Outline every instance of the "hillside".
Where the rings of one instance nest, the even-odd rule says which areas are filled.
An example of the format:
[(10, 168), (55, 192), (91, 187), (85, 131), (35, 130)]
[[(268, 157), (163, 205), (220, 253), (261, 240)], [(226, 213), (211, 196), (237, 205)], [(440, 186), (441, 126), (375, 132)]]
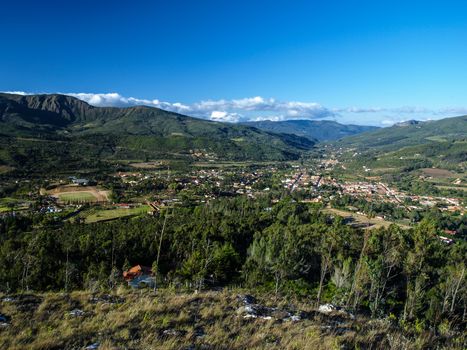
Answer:
[[(341, 170), (338, 166), (337, 170), (348, 175), (383, 176), (386, 182), (396, 184), (401, 188), (409, 189), (413, 192), (450, 195), (461, 197), (465, 196), (464, 188), (457, 183), (464, 183), (467, 164), (467, 115), (435, 121), (422, 122), (413, 120), (397, 124), (391, 127), (373, 131), (350, 137), (328, 144), (339, 154), (339, 158), (344, 164)], [(450, 176), (433, 176), (439, 172)]]
[[(277, 134), (260, 130), (249, 126), (227, 124), (198, 119), (162, 110), (157, 108), (141, 106), (122, 108), (95, 107), (73, 97), (61, 95), (32, 95), (26, 96), (7, 94), (0, 94), (0, 132), (2, 148), (0, 160), (4, 164), (16, 167), (21, 166), (21, 161), (34, 158), (38, 161), (44, 161), (44, 155), (63, 154), (62, 160), (77, 158), (99, 161), (105, 159), (135, 159), (187, 157), (192, 151), (215, 159), (240, 160), (284, 160), (297, 159), (303, 151), (309, 150), (314, 144), (310, 139), (293, 135)], [(67, 147), (57, 147), (58, 141)]]
[(400, 123), (390, 127), (377, 130), (346, 138), (334, 143), (334, 147), (343, 147), (351, 150), (368, 157), (376, 157), (380, 158), (395, 157), (401, 160), (410, 159), (425, 160), (439, 166), (448, 163), (461, 166), (463, 162), (467, 162), (467, 116), (459, 116), (461, 117), (447, 118), (442, 120), (421, 122), (419, 121), (412, 121)]
[(364, 150), (367, 149), (391, 151), (397, 150), (403, 147), (427, 144), (435, 144), (439, 143), (463, 140), (467, 139), (467, 116), (459, 116), (461, 117), (447, 118), (435, 121), (428, 121), (424, 122), (416, 121), (410, 121), (397, 124), (391, 127), (384, 128), (345, 138), (338, 143), (339, 145), (353, 147)]
[[(176, 293), (160, 289), (155, 293), (140, 291), (131, 291), (120, 288), (111, 294), (85, 292), (29, 294), (3, 296), (0, 300), (0, 306), (6, 320), (0, 330), (0, 348), (11, 349), (212, 349), (350, 349), (358, 348), (387, 349), (415, 349), (436, 347), (442, 349), (462, 349), (463, 336), (458, 332), (451, 334), (443, 334), (435, 339), (431, 334), (404, 331), (391, 319), (370, 320), (366, 317), (352, 317), (344, 312), (321, 313), (306, 303), (293, 304), (289, 298), (278, 299), (263, 297), (258, 302), (251, 296), (228, 291), (192, 293)], [(263, 316), (268, 310), (273, 315)], [(290, 317), (290, 311), (297, 314)]]
[(340, 139), (344, 137), (362, 133), (363, 132), (378, 129), (377, 127), (371, 126), (349, 125), (340, 124), (334, 121), (320, 120), (298, 120), (276, 121), (267, 121), (245, 122), (244, 125), (253, 126), (259, 129), (272, 132), (291, 134), (306, 137), (311, 140), (326, 141), (330, 141)]

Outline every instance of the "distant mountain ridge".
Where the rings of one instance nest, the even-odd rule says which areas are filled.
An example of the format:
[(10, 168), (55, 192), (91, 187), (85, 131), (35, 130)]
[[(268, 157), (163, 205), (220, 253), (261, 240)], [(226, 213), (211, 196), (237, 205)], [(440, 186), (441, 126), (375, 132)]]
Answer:
[(467, 166), (467, 116), (461, 116), (438, 120), (422, 121), (410, 121), (396, 124), (390, 127), (364, 133), (339, 140), (332, 143), (335, 147), (349, 149), (355, 156), (350, 159), (366, 167), (383, 168), (399, 167), (402, 163), (404, 167), (440, 167), (456, 169), (462, 173)]
[(267, 131), (291, 134), (306, 137), (311, 140), (326, 141), (330, 141), (357, 134), (364, 132), (378, 129), (378, 127), (372, 126), (348, 125), (338, 123), (334, 121), (322, 120), (297, 120), (275, 121), (265, 121), (245, 122), (244, 125), (253, 126), (263, 130)]
[(423, 121), (412, 120), (395, 124), (393, 126), (380, 129), (349, 137), (339, 141), (338, 144), (354, 147), (361, 149), (377, 149), (395, 150), (403, 147), (419, 145), (435, 142), (452, 142), (467, 139), (467, 116), (460, 116), (437, 120)]
[[(56, 94), (48, 95), (19, 95), (0, 93), (0, 134), (3, 151), (0, 155), (0, 163), (18, 167), (22, 163), (14, 159), (26, 161), (37, 156), (41, 159), (62, 150), (54, 148), (51, 142), (64, 142), (69, 149), (77, 149), (72, 155), (81, 160), (77, 145), (81, 145), (92, 159), (131, 159), (189, 157), (190, 152), (199, 151), (205, 154), (211, 154), (215, 159), (236, 160), (287, 160), (298, 159), (303, 151), (311, 149), (315, 143), (307, 138), (294, 135), (274, 133), (260, 130), (249, 126), (217, 122), (194, 118), (152, 107), (140, 106), (123, 108), (111, 107), (95, 107), (74, 97)], [(42, 143), (27, 144), (29, 139), (40, 139)], [(37, 149), (44, 144), (47, 151)], [(62, 161), (67, 159), (58, 154)]]

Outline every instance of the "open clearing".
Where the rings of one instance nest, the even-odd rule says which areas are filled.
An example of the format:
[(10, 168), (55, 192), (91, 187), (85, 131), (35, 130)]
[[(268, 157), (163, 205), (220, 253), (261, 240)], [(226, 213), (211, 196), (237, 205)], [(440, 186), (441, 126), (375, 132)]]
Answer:
[(95, 196), (90, 192), (69, 192), (67, 193), (62, 193), (58, 194), (58, 198), (63, 202), (72, 202), (83, 203), (83, 202), (87, 203), (94, 202), (97, 200)]
[(457, 177), (455, 176), (457, 175), (450, 171), (445, 169), (431, 168), (423, 168), (421, 170), (424, 175), (433, 177), (434, 178), (450, 178)]
[(161, 162), (155, 161), (157, 162), (147, 162), (131, 163), (129, 164), (130, 166), (135, 168), (150, 169), (154, 169), (161, 168), (164, 164), (161, 163)]
[(442, 190), (444, 189), (449, 190), (466, 191), (467, 191), (467, 187), (465, 186), (452, 186), (436, 185), (436, 187)]
[(73, 186), (60, 186), (49, 191), (46, 193), (57, 198), (63, 202), (89, 203), (96, 202), (104, 202), (108, 201), (108, 197), (111, 191), (106, 190), (102, 190), (94, 186)]
[(140, 206), (128, 209), (123, 208), (105, 209), (106, 208), (98, 209), (92, 209), (88, 211), (81, 213), (79, 217), (85, 218), (85, 223), (92, 223), (102, 221), (106, 221), (113, 220), (119, 218), (139, 215), (147, 213), (151, 209), (146, 205), (142, 205)]
[(352, 226), (356, 227), (372, 229), (383, 227), (387, 227), (392, 224), (396, 224), (403, 228), (409, 228), (409, 226), (389, 221), (383, 219), (375, 218), (368, 218), (367, 216), (348, 211), (332, 208), (323, 209), (323, 212), (330, 214), (341, 216), (345, 219), (350, 219), (351, 217), (352, 221), (348, 223)]

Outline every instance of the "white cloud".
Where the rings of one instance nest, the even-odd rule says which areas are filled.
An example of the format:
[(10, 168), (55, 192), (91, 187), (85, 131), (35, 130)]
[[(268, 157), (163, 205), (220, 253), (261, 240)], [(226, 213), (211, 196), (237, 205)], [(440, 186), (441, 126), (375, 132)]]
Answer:
[(268, 113), (269, 117), (275, 120), (292, 119), (318, 119), (334, 117), (335, 113), (317, 103), (291, 102), (284, 102), (269, 98), (268, 99), (258, 96), (249, 98), (226, 100), (208, 100), (202, 101), (188, 105), (178, 102), (174, 103), (167, 102), (163, 102), (157, 99), (150, 100), (131, 97), (128, 98), (116, 93), (95, 94), (91, 93), (65, 93), (85, 101), (94, 106), (111, 106), (120, 107), (140, 105), (144, 105), (156, 107), (175, 112), (213, 120), (221, 121), (236, 122), (257, 119), (264, 119), (262, 113)]
[(23, 91), (4, 91), (4, 93), (12, 94), (21, 95), (26, 96), (24, 95), (28, 95), (31, 94)]
[(242, 116), (237, 113), (230, 113), (223, 111), (212, 111), (210, 117), (208, 118), (214, 121), (229, 122), (237, 122), (242, 121)]
[[(234, 122), (269, 120), (277, 121), (293, 119), (333, 119), (343, 123), (366, 124), (385, 126), (409, 119), (426, 120), (458, 115), (467, 114), (467, 107), (447, 107), (435, 109), (413, 106), (393, 107), (389, 108), (381, 107), (359, 107), (355, 106), (340, 108), (327, 108), (316, 102), (286, 101), (280, 101), (273, 98), (266, 98), (259, 96), (236, 99), (205, 100), (189, 104), (178, 102), (167, 102), (156, 99), (144, 99), (123, 96), (118, 93), (65, 93), (64, 94), (76, 97), (95, 106), (127, 107), (139, 105), (151, 106), (174, 112), (215, 121)], [(25, 95), (32, 94), (24, 91), (11, 91), (10, 93)]]

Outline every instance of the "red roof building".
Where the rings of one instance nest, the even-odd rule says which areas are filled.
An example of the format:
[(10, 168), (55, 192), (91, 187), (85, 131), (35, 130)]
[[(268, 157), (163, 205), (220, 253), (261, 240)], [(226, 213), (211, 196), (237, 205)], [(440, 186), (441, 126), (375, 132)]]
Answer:
[(125, 280), (129, 282), (133, 280), (138, 277), (145, 276), (150, 276), (154, 275), (150, 267), (143, 266), (139, 265), (137, 265), (122, 273)]

